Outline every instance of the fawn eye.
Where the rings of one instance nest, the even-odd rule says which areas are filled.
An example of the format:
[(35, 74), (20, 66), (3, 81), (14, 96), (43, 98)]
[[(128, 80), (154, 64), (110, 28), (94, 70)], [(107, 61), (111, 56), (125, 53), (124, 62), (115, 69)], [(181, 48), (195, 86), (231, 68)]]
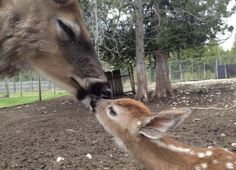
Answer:
[(113, 107), (109, 107), (109, 114), (114, 117), (118, 115), (117, 114), (114, 110)]

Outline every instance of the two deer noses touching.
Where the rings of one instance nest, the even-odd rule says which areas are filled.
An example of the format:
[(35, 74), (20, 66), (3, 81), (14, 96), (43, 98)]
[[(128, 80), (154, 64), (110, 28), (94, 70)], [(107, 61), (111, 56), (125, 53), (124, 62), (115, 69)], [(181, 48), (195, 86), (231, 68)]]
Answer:
[(141, 163), (147, 168), (153, 170), (236, 170), (236, 154), (234, 153), (219, 147), (206, 148), (202, 147), (193, 147), (177, 141), (166, 133), (168, 129), (173, 128), (183, 121), (186, 118), (190, 115), (191, 111), (190, 109), (184, 108), (165, 110), (158, 113), (151, 113), (149, 109), (143, 103), (127, 98), (122, 99), (112, 100), (102, 99), (91, 102), (91, 107), (92, 107), (97, 119), (107, 132), (113, 136), (121, 148), (123, 148), (128, 154)]

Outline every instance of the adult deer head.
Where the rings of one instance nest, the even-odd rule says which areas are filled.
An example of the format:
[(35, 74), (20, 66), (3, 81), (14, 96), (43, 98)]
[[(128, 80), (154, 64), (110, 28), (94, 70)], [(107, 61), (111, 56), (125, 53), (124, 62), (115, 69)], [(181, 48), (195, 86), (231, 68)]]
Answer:
[(80, 99), (84, 99), (87, 96), (91, 95), (100, 96), (110, 96), (110, 91), (107, 85), (107, 80), (104, 74), (100, 63), (94, 49), (87, 31), (83, 22), (81, 11), (77, 0), (0, 0), (0, 75), (5, 76), (12, 75), (19, 71), (23, 68), (30, 67), (34, 69), (44, 76), (51, 80), (55, 83)]

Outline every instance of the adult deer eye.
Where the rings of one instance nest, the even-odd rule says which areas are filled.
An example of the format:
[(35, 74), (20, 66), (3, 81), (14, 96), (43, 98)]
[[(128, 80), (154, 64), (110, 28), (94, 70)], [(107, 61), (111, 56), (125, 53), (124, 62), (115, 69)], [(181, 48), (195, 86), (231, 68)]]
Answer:
[(114, 110), (113, 107), (109, 107), (109, 114), (114, 117), (118, 115), (117, 114)]
[(74, 41), (75, 41), (76, 37), (76, 36), (72, 28), (66, 25), (62, 20), (58, 19), (57, 21), (59, 26), (64, 32), (68, 37), (69, 40)]
[(61, 4), (65, 4), (68, 0), (54, 0), (55, 2)]

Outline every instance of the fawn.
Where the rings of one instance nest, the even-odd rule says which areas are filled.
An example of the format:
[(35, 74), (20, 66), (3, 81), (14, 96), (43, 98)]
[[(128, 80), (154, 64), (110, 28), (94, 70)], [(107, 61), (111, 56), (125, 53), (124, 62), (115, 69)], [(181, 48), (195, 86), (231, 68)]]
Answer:
[(147, 168), (155, 170), (236, 170), (236, 154), (228, 151), (222, 148), (210, 148), (192, 147), (174, 140), (165, 133), (168, 129), (174, 127), (185, 119), (191, 112), (189, 109), (182, 108), (162, 111), (158, 114), (151, 114), (148, 108), (143, 103), (130, 99), (107, 100), (103, 99), (96, 102), (94, 109), (95, 113), (98, 120), (109, 133), (113, 135), (118, 144)]

